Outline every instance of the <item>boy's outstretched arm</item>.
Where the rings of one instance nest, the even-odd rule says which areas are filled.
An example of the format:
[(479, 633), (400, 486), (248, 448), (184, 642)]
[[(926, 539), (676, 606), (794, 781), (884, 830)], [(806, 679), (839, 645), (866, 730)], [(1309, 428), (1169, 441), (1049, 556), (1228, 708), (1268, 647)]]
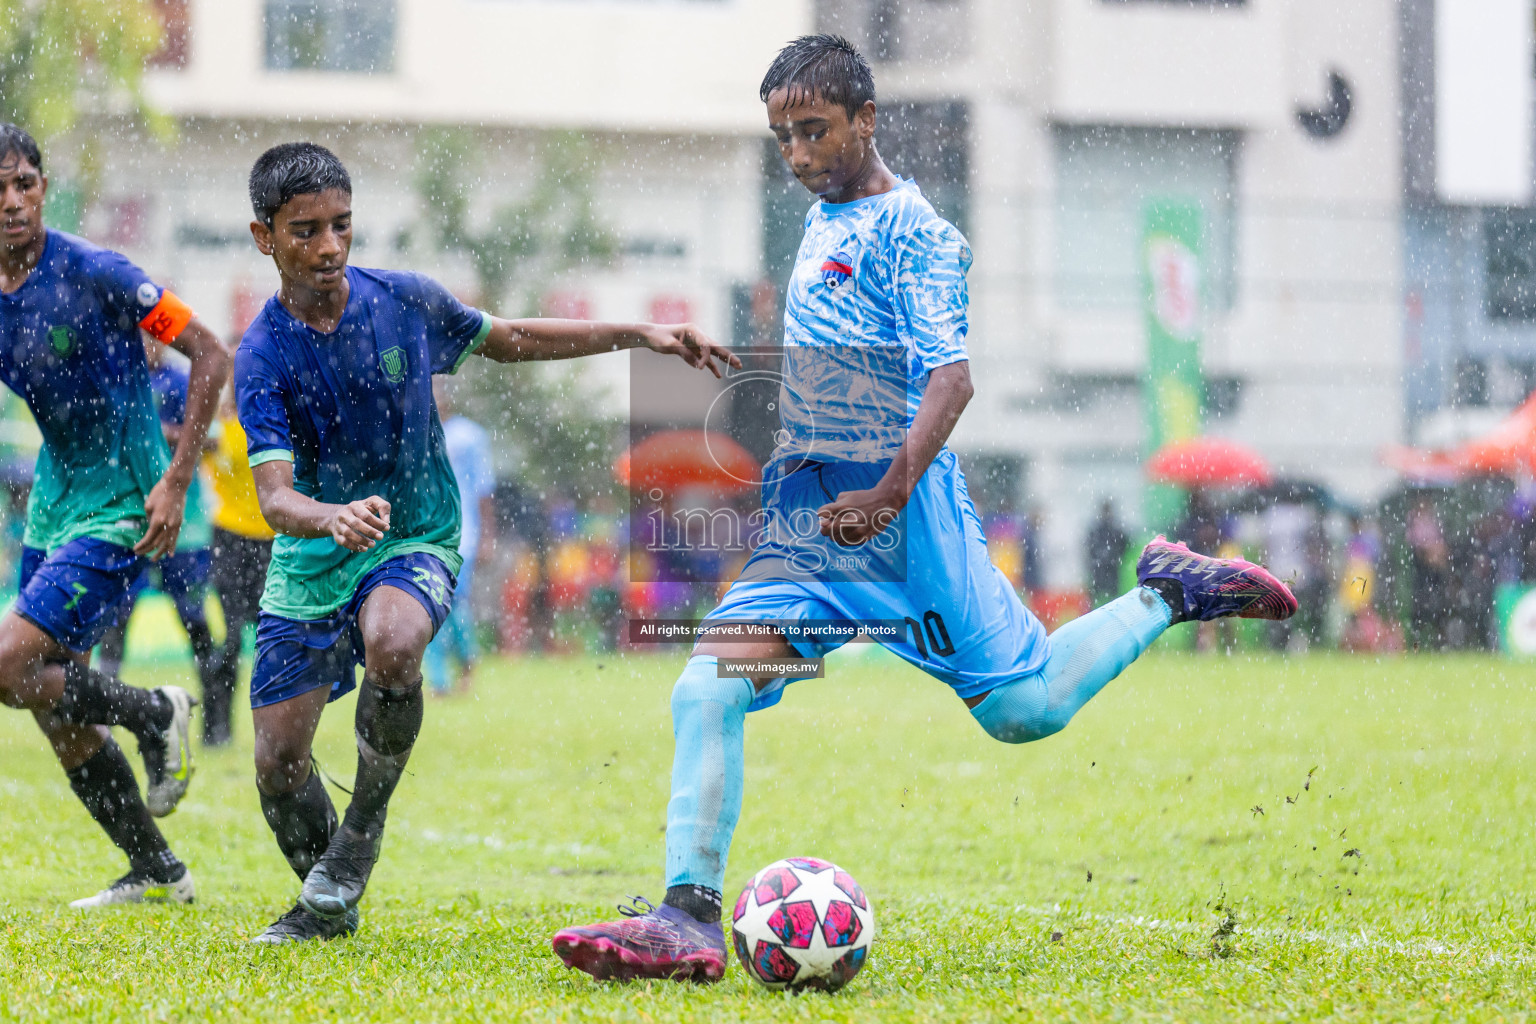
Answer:
[(391, 507), (388, 501), (376, 495), (345, 504), (331, 504), (318, 501), (297, 491), (293, 486), (293, 465), (282, 458), (253, 466), (252, 470), (262, 516), (277, 533), (299, 538), (329, 537), (342, 547), (355, 552), (368, 551), (382, 538), (388, 529)]
[(943, 447), (974, 392), (967, 361), (961, 360), (932, 370), (925, 391), (906, 437), (887, 471), (873, 488), (842, 493), (818, 510), (822, 534), (843, 545), (861, 544), (884, 530), (907, 503), (921, 478)]
[(218, 407), (220, 392), (230, 375), (231, 357), (223, 342), (195, 316), (168, 344), (191, 360), (184, 421), (176, 441), (170, 466), (146, 497), (147, 532), (134, 547), (136, 553), (154, 558), (174, 553), (183, 521), (186, 497), (202, 454), (210, 423)]
[(740, 359), (691, 324), (663, 325), (644, 323), (629, 324), (538, 318), (507, 320), (492, 317), (492, 328), (476, 354), (500, 362), (566, 359), (641, 347), (661, 353), (677, 355), (696, 368), (708, 369), (720, 378), (722, 365), (740, 368)]

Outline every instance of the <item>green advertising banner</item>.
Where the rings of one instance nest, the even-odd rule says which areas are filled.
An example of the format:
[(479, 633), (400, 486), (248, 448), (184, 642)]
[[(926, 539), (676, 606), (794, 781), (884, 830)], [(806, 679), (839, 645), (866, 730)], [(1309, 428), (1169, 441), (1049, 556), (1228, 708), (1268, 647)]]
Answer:
[[(1199, 202), (1157, 198), (1144, 206), (1141, 252), (1144, 314), (1148, 343), (1148, 363), (1144, 386), (1148, 455), (1167, 443), (1197, 437), (1202, 430), (1204, 386), (1200, 363), (1204, 277), (1201, 259), (1204, 216)], [(1170, 528), (1184, 512), (1184, 498), (1179, 488), (1149, 483), (1145, 503), (1147, 525), (1158, 530)]]
[(1498, 586), (1495, 593), (1495, 608), (1499, 629), (1500, 648), (1506, 655), (1521, 659), (1536, 657), (1536, 588), (1526, 584), (1505, 583)]

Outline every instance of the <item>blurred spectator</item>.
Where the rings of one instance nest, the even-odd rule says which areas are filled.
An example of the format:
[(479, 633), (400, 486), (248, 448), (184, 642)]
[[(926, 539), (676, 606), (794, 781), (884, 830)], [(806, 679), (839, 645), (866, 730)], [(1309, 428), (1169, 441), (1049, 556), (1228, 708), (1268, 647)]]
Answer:
[(1391, 652), (1401, 650), (1403, 641), (1401, 629), (1382, 618), (1375, 605), (1379, 565), (1384, 551), (1379, 529), (1375, 523), (1358, 515), (1350, 516), (1349, 531), (1337, 592), (1337, 601), (1344, 617), (1340, 645), (1344, 650), (1360, 652)]
[(1415, 645), (1437, 650), (1444, 647), (1446, 639), (1444, 625), (1447, 617), (1451, 570), (1450, 553), (1439, 514), (1431, 497), (1425, 493), (1415, 496), (1407, 517), (1405, 536), (1411, 558), (1410, 633)]
[(1476, 519), (1468, 530), (1463, 531), (1453, 546), (1452, 562), (1455, 567), (1448, 619), (1445, 627), (1447, 646), (1457, 649), (1487, 649), (1496, 643), (1494, 628), (1494, 596), (1498, 570), (1495, 554), (1501, 535), (1508, 532), (1502, 514), (1494, 512)]
[(1173, 528), (1174, 540), (1185, 544), (1197, 553), (1216, 556), (1222, 543), (1221, 520), (1208, 494), (1199, 488), (1189, 492), (1185, 517)]
[(432, 692), (440, 696), (451, 692), (455, 685), (449, 678), (449, 658), (456, 659), (459, 665), (456, 687), (461, 693), (470, 690), (478, 654), (473, 596), (476, 559), (494, 545), (496, 516), (494, 502), (495, 480), (491, 465), (489, 437), (484, 428), (455, 411), (449, 386), (440, 379), (435, 382), (434, 391), (449, 458), (459, 490), (462, 516), (459, 552), (463, 561), (459, 569), (451, 612), (428, 647), (423, 663), (423, 673)]
[[(97, 648), (98, 667), (108, 675), (118, 676), (126, 652), (128, 624), (138, 598), (152, 583), (160, 592), (172, 598), (178, 616), (189, 638), (202, 693), (204, 743), (212, 747), (229, 742), (233, 679), (226, 681), (217, 671), (213, 640), (205, 607), (211, 564), (212, 525), (203, 501), (203, 486), (199, 473), (194, 473), (185, 501), (184, 517), (175, 552), (145, 566), (113, 617)], [(144, 337), (146, 360), (163, 436), (172, 449), (178, 443), (185, 420), (189, 379), (187, 370), (167, 357), (167, 347)]]
[(219, 705), (210, 698), (203, 709), (205, 733), (227, 739), (246, 625), (256, 625), (274, 534), (262, 516), (247, 455), (247, 438), (236, 414), (232, 389), (226, 387), (212, 435), (213, 447), (205, 456), (215, 499), (212, 534), (210, 579), (220, 601), (225, 625), (225, 640), (216, 655), (214, 675), (221, 690)]
[(1044, 512), (1038, 507), (1031, 507), (1025, 517), (1023, 527), (1022, 543), (1023, 551), (1023, 584), (1026, 591), (1033, 593), (1046, 588), (1043, 553)]
[(1105, 603), (1119, 595), (1121, 573), (1129, 540), (1117, 517), (1113, 501), (1106, 498), (1101, 505), (1099, 513), (1086, 538), (1086, 560), (1089, 572), (1091, 602), (1095, 606)]
[[(1311, 549), (1313, 528), (1316, 512), (1311, 506), (1288, 500), (1272, 505), (1263, 512), (1265, 563), (1270, 572), (1286, 583), (1296, 595), (1299, 605), (1316, 600), (1319, 587), (1323, 584)], [(1287, 621), (1270, 623), (1267, 631), (1271, 646), (1278, 650), (1305, 650), (1312, 638), (1308, 623), (1299, 609), (1297, 617)]]
[(1017, 592), (1024, 593), (1025, 586), (1026, 523), (1018, 515), (993, 513), (982, 516), (983, 531), (986, 536), (989, 556), (993, 564), (1005, 577)]

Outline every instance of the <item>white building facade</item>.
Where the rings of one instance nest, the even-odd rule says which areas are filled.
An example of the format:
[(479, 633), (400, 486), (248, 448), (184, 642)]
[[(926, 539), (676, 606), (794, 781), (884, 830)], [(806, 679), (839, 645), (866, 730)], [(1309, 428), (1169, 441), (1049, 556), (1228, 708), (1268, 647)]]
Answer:
[[(979, 388), (956, 444), (973, 455), (972, 480), (991, 451), (1004, 489), (1010, 472), (1021, 474), (1021, 497), (1043, 512), (1047, 581), (1056, 586), (1082, 579), (1080, 546), (1091, 514), (1106, 496), (1134, 519), (1142, 482), (1145, 428), (1141, 383), (1148, 363), (1139, 257), (1141, 207), (1157, 197), (1196, 200), (1205, 211), (1203, 365), (1208, 384), (1206, 430), (1253, 445), (1284, 474), (1321, 482), (1349, 500), (1371, 500), (1391, 481), (1379, 460), (1380, 449), (1403, 438), (1401, 201), (1397, 0), (1184, 0), (1060, 0), (1028, 4), (1005, 0), (863, 0), (823, 4), (822, 25), (845, 33), (879, 56), (877, 82), (886, 103), (925, 101), (964, 117), (969, 157), (965, 226), (974, 247), (972, 350)], [(1343, 80), (1348, 110), (1339, 111), (1331, 73)]]
[[(468, 259), (426, 245), (419, 174), (422, 133), (444, 125), (466, 128), (474, 138), (472, 218), (485, 222), (532, 186), (546, 129), (576, 129), (588, 142), (598, 217), (618, 242), (614, 260), (566, 269), (548, 285), (547, 311), (616, 318), (689, 316), (725, 339), (749, 334), (754, 294), (761, 338), (764, 284), (781, 281), (810, 198), (777, 171), (756, 89), (772, 54), (792, 36), (817, 29), (845, 33), (872, 58), (881, 99), (881, 148), (897, 171), (910, 174), (973, 241), (971, 354), (979, 392), (954, 439), (985, 502), (1042, 509), (1048, 583), (1068, 586), (1081, 578), (1080, 539), (1100, 498), (1115, 497), (1132, 523), (1138, 516), (1145, 421), (1141, 385), (1147, 357), (1138, 256), (1142, 205), (1165, 196), (1199, 201), (1205, 214), (1203, 347), (1208, 431), (1253, 444), (1284, 473), (1321, 482), (1349, 499), (1370, 499), (1389, 482), (1377, 453), (1404, 437), (1398, 0), (632, 0), (187, 0), (185, 60), (152, 73), (150, 97), (183, 124), (179, 143), (166, 151), (140, 138), (112, 146), (85, 229), (172, 281), (215, 327), (239, 330), (271, 292), (276, 275), (249, 243), (245, 176), (258, 152), (274, 142), (307, 137), (334, 147), (354, 172), (358, 264), (421, 268), (473, 299), (476, 279)], [(624, 401), (623, 363), (607, 367), (610, 398)]]
[[(759, 275), (762, 108), (755, 95), (761, 72), (783, 41), (811, 26), (810, 0), (729, 0), (725, 2), (590, 0), (188, 0), (176, 10), (182, 29), (174, 61), (160, 61), (146, 83), (150, 101), (180, 125), (171, 145), (114, 129), (105, 134), (91, 203), (64, 200), (59, 207), (84, 206), (81, 231), (125, 252), (177, 288), (210, 324), (235, 338), (275, 288), (275, 271), (251, 244), (246, 178), (257, 155), (279, 141), (312, 140), (336, 150), (354, 176), (355, 264), (413, 268), (436, 276), (462, 297), (513, 317), (529, 311), (607, 319), (690, 319), (728, 331), (731, 296)], [(515, 272), (507, 296), (483, 297), (470, 256), (435, 246), (422, 178), (432, 132), (457, 131), (473, 226), (487, 233), (509, 205), (524, 203), (538, 183), (550, 140), (579, 143), (578, 163), (594, 200), (595, 221), (608, 240), (606, 256), (543, 272), (531, 297)], [(621, 416), (628, 396), (626, 359), (604, 357), (589, 372)], [(61, 187), (84, 177), (67, 139), (52, 156)]]

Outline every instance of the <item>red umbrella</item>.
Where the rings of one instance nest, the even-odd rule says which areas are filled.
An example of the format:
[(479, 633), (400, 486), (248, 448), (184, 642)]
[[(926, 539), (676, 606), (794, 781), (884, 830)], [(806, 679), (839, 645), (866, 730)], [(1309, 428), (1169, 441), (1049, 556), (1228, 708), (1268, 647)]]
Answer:
[(1261, 486), (1270, 483), (1273, 475), (1267, 463), (1258, 453), (1243, 445), (1222, 438), (1201, 437), (1167, 444), (1153, 454), (1146, 464), (1147, 475), (1154, 481), (1186, 487), (1237, 486)]
[(1480, 436), (1448, 449), (1419, 449), (1400, 446), (1388, 447), (1383, 453), (1383, 462), (1410, 479), (1420, 483), (1449, 484), (1467, 474), (1492, 474), (1513, 477), (1536, 475), (1536, 395), (1533, 395), (1496, 427)]
[(1534, 395), (1489, 433), (1461, 445), (1449, 453), (1449, 457), (1459, 468), (1473, 472), (1511, 475), (1536, 473), (1536, 397)]
[(1447, 485), (1457, 482), (1464, 470), (1450, 453), (1395, 445), (1384, 449), (1381, 454), (1382, 462), (1412, 482), (1426, 484)]
[(761, 480), (761, 468), (751, 454), (739, 444), (722, 434), (701, 430), (672, 430), (654, 434), (637, 443), (619, 457), (614, 466), (615, 474), (620, 483), (638, 489), (658, 488), (672, 490), (690, 486), (706, 486), (727, 492), (741, 491), (758, 486)]

